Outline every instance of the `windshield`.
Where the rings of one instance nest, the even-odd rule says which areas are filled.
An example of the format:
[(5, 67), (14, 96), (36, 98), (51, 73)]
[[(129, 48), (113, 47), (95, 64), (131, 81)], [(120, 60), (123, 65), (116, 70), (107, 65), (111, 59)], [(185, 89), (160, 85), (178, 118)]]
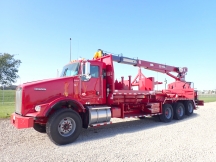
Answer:
[(78, 75), (79, 66), (79, 62), (77, 63), (75, 63), (64, 66), (61, 74), (61, 77), (66, 76), (73, 76)]

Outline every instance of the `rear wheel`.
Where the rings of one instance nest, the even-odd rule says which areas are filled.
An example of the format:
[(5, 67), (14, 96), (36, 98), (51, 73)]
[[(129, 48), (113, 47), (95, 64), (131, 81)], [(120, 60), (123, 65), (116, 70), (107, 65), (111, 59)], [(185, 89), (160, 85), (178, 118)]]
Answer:
[(185, 114), (185, 108), (183, 103), (179, 102), (178, 102), (174, 104), (174, 119), (179, 120), (183, 119)]
[(162, 113), (159, 117), (161, 121), (166, 123), (171, 121), (173, 118), (173, 110), (172, 105), (168, 104), (164, 104), (162, 107)]
[(64, 110), (60, 110), (55, 113), (49, 118), (46, 126), (46, 130), (49, 137), (54, 143), (58, 145), (62, 145), (66, 144), (71, 143), (77, 139), (81, 131), (82, 127), (82, 122), (81, 118), (78, 113), (72, 110), (68, 109), (62, 109)]
[(38, 132), (42, 133), (46, 133), (46, 127), (47, 126), (43, 125), (37, 123), (34, 123), (33, 128)]
[(189, 116), (192, 114), (193, 114), (194, 106), (193, 102), (191, 101), (185, 101), (184, 106), (185, 104), (185, 114)]

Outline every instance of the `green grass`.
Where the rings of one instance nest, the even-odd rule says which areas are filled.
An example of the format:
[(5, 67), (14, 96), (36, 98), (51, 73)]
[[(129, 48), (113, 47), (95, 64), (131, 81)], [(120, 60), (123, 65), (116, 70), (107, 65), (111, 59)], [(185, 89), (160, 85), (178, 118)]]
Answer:
[(200, 95), (199, 100), (204, 100), (205, 103), (212, 102), (216, 102), (216, 95)]
[(9, 102), (2, 104), (1, 102), (0, 105), (0, 118), (6, 118), (10, 117), (10, 116), (15, 110), (15, 102)]
[(15, 110), (15, 90), (0, 90), (0, 118), (6, 118), (10, 117), (10, 116)]
[(3, 90), (5, 91), (1, 90), (0, 91), (0, 103), (4, 102), (2, 101), (7, 102), (15, 102), (15, 90)]

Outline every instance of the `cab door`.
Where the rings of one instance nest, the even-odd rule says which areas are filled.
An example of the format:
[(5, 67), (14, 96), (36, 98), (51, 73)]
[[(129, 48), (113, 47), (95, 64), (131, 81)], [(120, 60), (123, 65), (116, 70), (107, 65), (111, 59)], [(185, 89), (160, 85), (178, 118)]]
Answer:
[[(93, 62), (95, 63), (91, 63), (90, 68), (90, 75), (86, 77), (86, 76), (81, 77), (81, 93), (80, 93), (82, 101), (86, 104), (102, 104), (103, 100), (102, 97), (103, 95), (101, 90), (102, 84), (102, 79), (103, 79), (102, 75), (101, 62)], [(85, 74), (85, 66), (83, 66), (83, 70)]]

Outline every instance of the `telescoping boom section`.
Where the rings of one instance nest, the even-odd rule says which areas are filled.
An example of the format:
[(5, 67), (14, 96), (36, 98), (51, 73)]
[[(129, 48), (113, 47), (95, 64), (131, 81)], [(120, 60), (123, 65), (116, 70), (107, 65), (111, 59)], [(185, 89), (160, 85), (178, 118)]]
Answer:
[[(11, 122), (17, 129), (33, 127), (37, 132), (46, 133), (51, 141), (58, 145), (68, 144), (76, 140), (81, 132), (82, 128), (85, 128), (104, 125), (112, 123), (112, 118), (131, 118), (129, 117), (142, 118), (152, 116), (158, 116), (162, 122), (169, 122), (173, 119), (179, 120), (183, 119), (185, 115), (190, 116), (199, 105), (204, 105), (203, 101), (198, 99), (197, 91), (194, 90), (193, 83), (185, 81), (185, 76), (187, 72), (187, 67), (180, 68), (133, 58), (125, 57), (119, 55), (105, 54), (99, 49), (93, 59), (87, 60), (81, 59), (75, 60), (64, 66), (60, 77), (52, 79), (41, 80), (22, 84), (17, 87), (16, 92), (16, 106), (15, 111), (11, 116)], [(154, 86), (163, 82), (155, 81), (154, 77), (146, 77), (141, 71), (142, 68), (166, 74), (174, 79), (174, 82), (166, 85), (164, 90), (155, 90)], [(138, 69), (138, 73), (136, 77), (132, 79), (131, 76), (122, 76), (119, 80), (115, 79), (115, 71), (121, 69), (115, 69), (113, 62), (123, 63)]]
[[(114, 61), (120, 63), (127, 64), (135, 66), (140, 67), (151, 70), (158, 72), (165, 73), (171, 77), (177, 80), (185, 80), (185, 75), (187, 72), (187, 68), (185, 67), (179, 68), (181, 67), (167, 66), (169, 65), (160, 64), (152, 62), (142, 60), (131, 58), (126, 57), (119, 55), (112, 55), (113, 62)], [(170, 72), (174, 72), (178, 74), (177, 76), (172, 75)]]

